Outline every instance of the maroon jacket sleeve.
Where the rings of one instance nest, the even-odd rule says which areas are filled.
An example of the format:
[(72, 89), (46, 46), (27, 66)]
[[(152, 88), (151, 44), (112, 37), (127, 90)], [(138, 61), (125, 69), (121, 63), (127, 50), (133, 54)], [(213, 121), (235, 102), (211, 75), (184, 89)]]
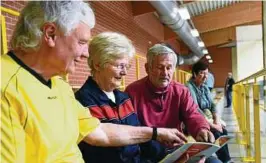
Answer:
[(205, 129), (209, 130), (210, 128), (210, 127), (208, 123), (205, 119), (198, 111), (198, 107), (196, 103), (194, 103), (193, 99), (190, 93), (187, 88), (184, 88), (182, 95), (181, 93), (180, 101), (181, 101), (180, 105), (181, 117), (185, 124), (189, 133), (195, 138), (196, 138), (197, 134), (201, 129)]

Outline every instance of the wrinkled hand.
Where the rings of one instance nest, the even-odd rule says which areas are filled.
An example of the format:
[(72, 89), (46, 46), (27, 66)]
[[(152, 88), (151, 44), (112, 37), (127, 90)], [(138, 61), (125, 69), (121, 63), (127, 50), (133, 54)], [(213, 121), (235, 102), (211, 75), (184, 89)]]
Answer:
[(205, 129), (201, 129), (198, 133), (196, 137), (196, 141), (203, 142), (208, 142), (212, 143), (216, 140), (215, 139), (213, 135), (209, 130)]
[(210, 127), (222, 133), (223, 131), (223, 126), (222, 125), (218, 123), (219, 124), (214, 124), (210, 125)]
[(188, 141), (187, 140), (186, 137), (180, 132), (176, 129), (159, 128), (157, 130), (157, 141), (158, 141), (168, 146), (173, 146), (183, 144)]

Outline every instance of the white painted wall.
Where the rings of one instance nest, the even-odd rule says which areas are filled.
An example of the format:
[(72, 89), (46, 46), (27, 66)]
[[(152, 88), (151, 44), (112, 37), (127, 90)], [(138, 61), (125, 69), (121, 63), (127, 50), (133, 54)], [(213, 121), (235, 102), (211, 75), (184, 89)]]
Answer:
[(236, 38), (237, 42), (236, 46), (237, 50), (237, 77), (236, 79), (237, 81), (245, 78), (257, 72), (258, 71), (263, 69), (263, 57), (262, 36), (262, 25), (251, 25), (249, 26), (244, 26), (236, 27)]

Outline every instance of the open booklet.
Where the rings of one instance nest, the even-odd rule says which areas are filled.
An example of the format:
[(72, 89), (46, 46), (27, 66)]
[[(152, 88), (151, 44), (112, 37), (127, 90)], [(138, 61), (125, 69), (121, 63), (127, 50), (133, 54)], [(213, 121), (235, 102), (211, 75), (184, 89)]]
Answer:
[(220, 137), (213, 143), (197, 142), (190, 142), (183, 145), (175, 149), (172, 153), (168, 154), (165, 158), (160, 161), (160, 163), (171, 163), (176, 162), (180, 163), (189, 162), (196, 162), (201, 159), (200, 158), (204, 156), (207, 158), (211, 156), (223, 146), (229, 142), (233, 137), (232, 136), (224, 135)]

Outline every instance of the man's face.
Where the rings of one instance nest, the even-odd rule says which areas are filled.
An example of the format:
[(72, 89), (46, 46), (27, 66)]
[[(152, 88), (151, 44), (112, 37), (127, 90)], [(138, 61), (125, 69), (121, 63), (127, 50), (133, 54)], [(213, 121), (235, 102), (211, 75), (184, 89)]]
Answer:
[(129, 59), (128, 57), (124, 57), (122, 58), (116, 59), (105, 63), (102, 68), (101, 67), (98, 73), (98, 74), (100, 77), (100, 84), (101, 82), (104, 86), (104, 87), (109, 89), (109, 91), (119, 87), (120, 86), (122, 81), (122, 77), (126, 75), (129, 68)]
[(81, 59), (85, 57), (86, 59), (88, 56), (88, 39), (89, 41), (91, 35), (89, 26), (83, 23), (81, 23), (65, 37), (62, 33), (58, 35), (56, 40), (55, 41), (55, 47), (56, 49), (55, 56), (54, 60), (57, 61), (54, 65), (59, 73), (61, 74), (72, 73), (74, 72), (78, 62), (81, 62)]
[(205, 82), (206, 82), (208, 75), (208, 69), (204, 70), (198, 71), (200, 72), (196, 75), (195, 76), (195, 81), (201, 85)]
[(175, 71), (174, 58), (172, 55), (157, 55), (159, 56), (154, 56), (151, 67), (150, 66), (146, 64), (146, 70), (148, 74), (149, 79), (154, 86), (158, 88), (164, 88), (168, 86), (172, 79), (174, 71)]

